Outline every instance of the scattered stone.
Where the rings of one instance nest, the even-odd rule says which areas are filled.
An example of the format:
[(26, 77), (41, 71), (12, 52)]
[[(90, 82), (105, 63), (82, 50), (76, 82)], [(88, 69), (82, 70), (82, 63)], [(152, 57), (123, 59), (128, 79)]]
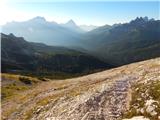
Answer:
[(151, 120), (148, 118), (143, 117), (145, 116), (136, 116), (134, 117), (133, 117), (129, 119), (122, 119), (125, 120)]
[(149, 100), (147, 100), (145, 104), (146, 108), (146, 112), (150, 114), (152, 116), (154, 116), (158, 114), (155, 110), (157, 106), (153, 103), (157, 103), (158, 102), (152, 99)]

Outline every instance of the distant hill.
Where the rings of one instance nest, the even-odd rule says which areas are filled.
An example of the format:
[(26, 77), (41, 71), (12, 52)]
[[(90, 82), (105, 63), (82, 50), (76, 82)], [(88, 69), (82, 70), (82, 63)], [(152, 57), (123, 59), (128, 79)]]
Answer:
[(28, 73), (45, 75), (46, 74), (63, 73), (68, 74), (66, 73), (73, 74), (80, 74), (93, 72), (100, 69), (108, 68), (112, 67), (111, 65), (107, 64), (92, 56), (81, 52), (62, 47), (58, 47), (48, 46), (44, 44), (28, 42), (23, 39), (23, 37), (17, 37), (12, 34), (9, 35), (1, 34), (1, 41), (2, 61), (2, 72), (17, 72)]
[(117, 66), (126, 64), (134, 62), (152, 58), (160, 56), (160, 20), (149, 19), (146, 17), (143, 18), (141, 17), (135, 19), (128, 23), (122, 24), (117, 24), (112, 26), (108, 26), (108, 25), (100, 27), (94, 30), (87, 33), (82, 37), (83, 47), (91, 53), (96, 56), (99, 56), (100, 58), (105, 60), (112, 64), (116, 65)]

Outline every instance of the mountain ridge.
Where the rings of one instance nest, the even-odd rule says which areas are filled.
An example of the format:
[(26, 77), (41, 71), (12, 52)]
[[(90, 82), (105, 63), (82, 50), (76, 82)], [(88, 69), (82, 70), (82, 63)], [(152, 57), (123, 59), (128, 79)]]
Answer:
[[(45, 18), (37, 16), (37, 17), (34, 18), (27, 21), (19, 22), (10, 22), (2, 26), (2, 33), (8, 34), (12, 33), (16, 35), (17, 36), (21, 36), (28, 40), (28, 41), (35, 42), (41, 42), (50, 45), (56, 45), (60, 46), (65, 45), (67, 46), (71, 44), (75, 44), (76, 40), (81, 33), (80, 34), (78, 30), (77, 31), (73, 28), (65, 27), (63, 25), (55, 23), (56, 22), (50, 22), (45, 20)], [(78, 25), (76, 28), (77, 29), (78, 29)]]
[[(88, 50), (93, 55), (98, 56), (102, 59), (106, 59), (106, 61), (113, 62), (113, 64), (122, 65), (132, 62), (134, 62), (151, 58), (155, 57), (159, 57), (159, 53), (160, 49), (159, 50), (160, 36), (160, 20), (155, 20), (151, 19), (147, 20), (147, 21), (140, 17), (128, 23), (115, 25), (115, 26), (106, 26), (101, 27), (89, 32), (89, 34), (86, 34), (84, 38), (82, 38), (83, 43), (81, 44), (85, 46), (84, 48)], [(147, 54), (148, 51), (151, 54)]]
[[(20, 73), (24, 73), (36, 75), (41, 75), (50, 76), (50, 75), (54, 77), (54, 73), (59, 73), (71, 75), (82, 74), (93, 72), (97, 70), (106, 69), (111, 67), (112, 66), (102, 61), (97, 58), (85, 53), (70, 49), (69, 48), (53, 46), (48, 46), (44, 44), (38, 43), (34, 43), (25, 41), (23, 37), (17, 37), (12, 34), (9, 35), (1, 34), (2, 62), (2, 72)], [(62, 77), (66, 75), (61, 75)]]
[[(55, 42), (54, 46), (61, 46), (65, 47), (86, 53), (99, 58), (100, 60), (110, 64), (113, 66), (119, 66), (143, 60), (149, 59), (160, 56), (159, 52), (160, 50), (160, 20), (148, 19), (150, 18), (144, 17), (138, 17), (131, 21), (127, 23), (121, 24), (107, 25), (99, 27), (91, 31), (83, 33), (79, 33), (73, 30), (69, 30), (68, 28), (64, 27), (61, 25), (48, 22), (46, 24), (46, 22), (43, 17), (39, 17), (35, 19), (40, 19), (40, 21), (43, 21), (43, 24), (34, 24), (33, 27), (31, 23), (25, 22), (25, 26), (23, 23), (19, 26), (20, 27), (14, 26), (19, 29), (18, 33), (20, 30), (36, 41), (41, 42), (43, 43), (44, 39), (50, 41), (52, 46)], [(27, 32), (22, 31), (26, 27), (28, 28)], [(73, 23), (72, 19), (70, 22)], [(21, 25), (23, 29), (21, 30)], [(36, 29), (38, 31), (35, 33)], [(38, 38), (36, 37), (38, 34)], [(5, 29), (1, 29), (4, 30), (5, 32)], [(52, 38), (54, 37), (55, 39)]]

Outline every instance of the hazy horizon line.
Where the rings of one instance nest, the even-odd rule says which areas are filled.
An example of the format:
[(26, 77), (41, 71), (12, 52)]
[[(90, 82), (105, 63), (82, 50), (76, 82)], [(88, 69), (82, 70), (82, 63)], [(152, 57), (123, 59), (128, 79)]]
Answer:
[(5, 25), (9, 23), (16, 22), (25, 22), (33, 19), (39, 17), (44, 18), (46, 22), (52, 22), (50, 23), (54, 22), (53, 23), (61, 24), (65, 24), (71, 20), (73, 20), (76, 25), (79, 26), (84, 26), (82, 25), (91, 26), (97, 26), (98, 27), (108, 25), (113, 26), (111, 25), (120, 24), (129, 23), (131, 21), (136, 19), (137, 18), (143, 17), (141, 18), (147, 17), (149, 19), (160, 20), (155, 18), (150, 18), (147, 16), (138, 16), (134, 18), (127, 21), (122, 22), (118, 22), (111, 24), (109, 24), (107, 23), (102, 25), (88, 24), (83, 23), (85, 24), (77, 24), (75, 20), (71, 18), (72, 19), (69, 19), (65, 22), (58, 22), (54, 20), (49, 20), (44, 16), (37, 16), (39, 15), (36, 16), (25, 20), (17, 21), (18, 20), (7, 21), (6, 23), (2, 24), (0, 24), (1, 26)]

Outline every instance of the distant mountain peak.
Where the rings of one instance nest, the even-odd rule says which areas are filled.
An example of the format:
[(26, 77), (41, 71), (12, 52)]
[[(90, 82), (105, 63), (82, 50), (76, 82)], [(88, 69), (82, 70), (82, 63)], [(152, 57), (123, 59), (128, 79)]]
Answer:
[(142, 20), (149, 21), (148, 17), (146, 16), (142, 18), (144, 19)]
[(152, 19), (150, 19), (146, 16), (144, 17), (138, 17), (130, 22), (131, 23), (135, 24), (138, 23), (139, 24), (144, 23), (150, 21), (154, 21), (153, 17)]
[(144, 17), (137, 17), (136, 20), (139, 21), (137, 20), (141, 21), (139, 20), (144, 21), (149, 21), (148, 17), (146, 16)]
[(38, 16), (33, 18), (30, 20), (33, 21), (40, 22), (38, 21), (42, 22), (45, 22), (46, 20), (44, 17)]
[(10, 33), (9, 36), (11, 37), (15, 37), (13, 33)]
[(71, 30), (76, 31), (80, 33), (81, 31), (81, 33), (84, 32), (72, 19), (70, 20), (66, 23), (65, 24), (61, 24), (62, 26), (70, 29)]
[(77, 26), (75, 22), (71, 19), (72, 20), (70, 20), (65, 24), (68, 25), (73, 26)]

